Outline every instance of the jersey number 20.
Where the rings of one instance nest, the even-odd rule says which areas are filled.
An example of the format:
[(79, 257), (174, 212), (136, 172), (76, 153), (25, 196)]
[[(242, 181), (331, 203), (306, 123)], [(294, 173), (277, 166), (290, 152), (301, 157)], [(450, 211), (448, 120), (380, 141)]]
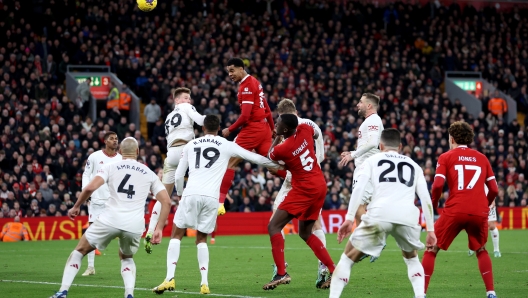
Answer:
[[(415, 175), (415, 170), (413, 166), (406, 162), (399, 162), (397, 166), (397, 174), (398, 178), (399, 182), (409, 187), (413, 187)], [(395, 164), (389, 160), (380, 160), (378, 163), (378, 167), (387, 164), (390, 166), (380, 174), (379, 181), (380, 183), (387, 182), (396, 182), (397, 178), (393, 177), (386, 177), (386, 175), (391, 174), (396, 168)], [(404, 165), (410, 169), (410, 176), (409, 180), (405, 180), (403, 176), (403, 169)]]

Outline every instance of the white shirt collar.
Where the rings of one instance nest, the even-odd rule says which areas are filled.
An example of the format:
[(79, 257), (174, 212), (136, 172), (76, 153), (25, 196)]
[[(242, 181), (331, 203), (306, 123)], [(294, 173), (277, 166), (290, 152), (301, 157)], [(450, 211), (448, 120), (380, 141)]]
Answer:
[(251, 75), (247, 74), (240, 82), (241, 83), (247, 78)]

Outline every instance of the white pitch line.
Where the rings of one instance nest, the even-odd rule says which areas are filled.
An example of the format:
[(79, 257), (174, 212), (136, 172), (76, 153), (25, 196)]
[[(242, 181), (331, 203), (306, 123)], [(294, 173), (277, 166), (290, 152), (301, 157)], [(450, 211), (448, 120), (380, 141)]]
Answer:
[[(16, 280), (0, 280), (0, 282), (13, 283), (39, 284), (52, 285), (61, 285), (61, 283), (49, 282), (30, 281)], [(118, 289), (124, 289), (124, 287), (116, 286), (101, 285), (85, 284), (72, 284), (72, 286), (85, 287), (107, 288)], [(252, 296), (233, 295), (225, 294), (216, 294), (212, 293), (207, 296), (227, 297), (246, 298), (262, 298), (264, 297)], [(173, 290), (168, 293), (177, 293), (195, 295), (203, 295), (198, 292), (192, 292)], [(133, 290), (144, 291), (152, 291), (152, 289), (146, 288), (136, 288)]]

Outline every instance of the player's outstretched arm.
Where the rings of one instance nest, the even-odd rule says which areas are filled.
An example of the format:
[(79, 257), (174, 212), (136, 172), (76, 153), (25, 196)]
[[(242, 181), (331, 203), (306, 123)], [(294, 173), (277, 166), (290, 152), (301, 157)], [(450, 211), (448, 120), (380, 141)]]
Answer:
[(367, 142), (363, 144), (356, 149), (356, 151), (352, 151), (351, 154), (352, 159), (353, 159), (364, 154), (369, 151), (378, 147), (379, 145), (379, 141), (381, 132), (379, 129), (376, 131), (370, 132), (367, 137)]
[(229, 143), (231, 144), (231, 148), (230, 152), (232, 157), (237, 157), (268, 168), (276, 168), (274, 169), (280, 168), (280, 165), (267, 158), (262, 156), (255, 153), (253, 153), (244, 149), (235, 143)]
[(275, 146), (282, 142), (283, 138), (283, 136), (276, 136), (269, 149), (268, 152), (267, 156), (269, 157), (271, 155), (269, 155), (271, 151), (272, 151)]
[(251, 115), (252, 108), (252, 104), (248, 104), (248, 103), (244, 104), (244, 102), (241, 106), (241, 114), (237, 121), (228, 128), (225, 128), (222, 132), (223, 137), (228, 137), (231, 132), (246, 124), (248, 121)]
[[(90, 182), (82, 191), (79, 197), (79, 198), (75, 204), (68, 212), (68, 216), (72, 219), (80, 213), (80, 209), (81, 205), (85, 203), (95, 190), (96, 190), (105, 183), (105, 179), (98, 174), (98, 175), (93, 178)], [(103, 171), (105, 170), (99, 170), (101, 171), (99, 172)]]
[(187, 110), (189, 116), (194, 122), (200, 126), (203, 126), (204, 118), (205, 120), (205, 115), (202, 115), (196, 111), (195, 107), (189, 104), (190, 108), (189, 106), (188, 112)]

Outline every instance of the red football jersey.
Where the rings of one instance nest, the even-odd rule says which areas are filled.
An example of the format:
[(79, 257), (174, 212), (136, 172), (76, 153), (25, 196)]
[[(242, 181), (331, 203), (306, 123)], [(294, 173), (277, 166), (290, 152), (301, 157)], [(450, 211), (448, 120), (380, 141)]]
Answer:
[(296, 133), (287, 139), (281, 144), (274, 147), (269, 154), (269, 158), (280, 163), (283, 162), (287, 170), (291, 172), (292, 178), (292, 187), (304, 190), (318, 188), (326, 188), (326, 183), (324, 176), (318, 163), (314, 151), (314, 139), (313, 141), (314, 130), (309, 124), (299, 124)]
[(495, 179), (492, 168), (486, 156), (479, 152), (463, 145), (458, 147), (443, 154), (439, 157), (435, 176), (443, 177), (447, 182), (449, 189), (449, 196), (445, 204), (444, 212), (450, 214), (461, 213), (487, 217), (489, 212), (487, 196), (485, 192), (485, 182)]
[(250, 118), (247, 120), (250, 122), (256, 122), (265, 119), (270, 110), (269, 109), (267, 101), (264, 95), (262, 86), (258, 80), (254, 77), (248, 74), (240, 83), (237, 96), (240, 107), (244, 104), (251, 104), (253, 105)]

